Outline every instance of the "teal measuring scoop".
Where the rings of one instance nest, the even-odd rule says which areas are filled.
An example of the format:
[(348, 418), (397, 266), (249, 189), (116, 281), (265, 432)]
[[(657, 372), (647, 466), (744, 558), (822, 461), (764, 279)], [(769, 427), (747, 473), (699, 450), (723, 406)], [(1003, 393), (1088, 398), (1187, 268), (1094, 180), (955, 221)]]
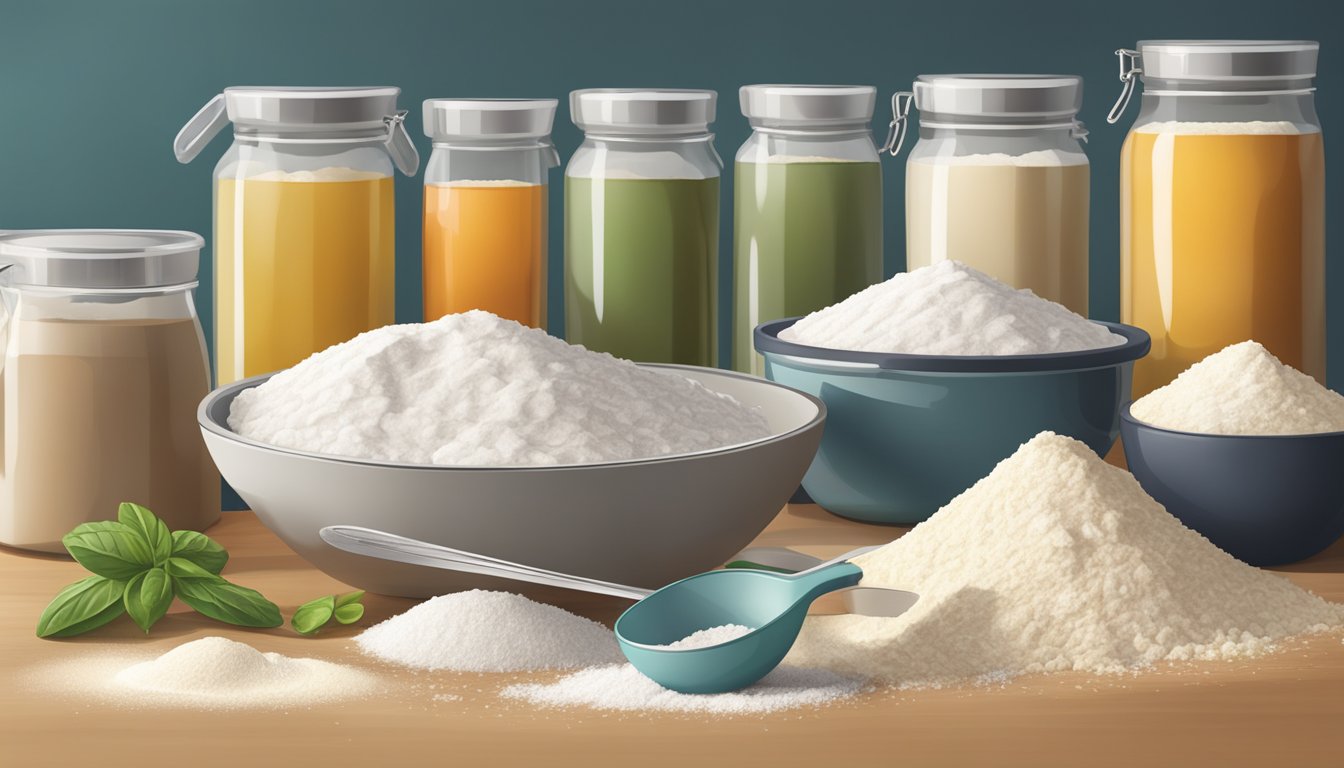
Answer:
[[(614, 626), (621, 651), (636, 669), (664, 687), (683, 693), (710, 694), (736, 690), (755, 683), (779, 665), (795, 642), (811, 603), (823, 594), (856, 584), (862, 578), (862, 569), (848, 562), (832, 562), (802, 573), (786, 574), (744, 569), (714, 571), (692, 576), (659, 589), (624, 612)], [(724, 625), (741, 625), (755, 628), (750, 633), (719, 645), (690, 649), (659, 648), (686, 638), (697, 631)]]

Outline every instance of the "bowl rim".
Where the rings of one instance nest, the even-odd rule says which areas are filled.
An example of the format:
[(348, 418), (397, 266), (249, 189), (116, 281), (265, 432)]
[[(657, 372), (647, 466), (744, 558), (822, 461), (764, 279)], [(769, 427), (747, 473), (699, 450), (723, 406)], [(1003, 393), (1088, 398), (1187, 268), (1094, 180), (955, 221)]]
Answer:
[(827, 414), (825, 403), (815, 396), (766, 379), (739, 372), (701, 366), (653, 363), (635, 363), (642, 367), (673, 370), (689, 370), (728, 378), (739, 379), (779, 389), (804, 399), (816, 408), (816, 412), (803, 424), (793, 429), (753, 440), (700, 451), (615, 461), (544, 465), (448, 465), (392, 462), (365, 458), (319, 453), (283, 447), (244, 437), (211, 417), (210, 412), (214, 405), (223, 399), (234, 397), (243, 390), (259, 386), (280, 371), (254, 376), (218, 387), (205, 396), (197, 407), (197, 421), (201, 430), (228, 441), (266, 451), (339, 464), (394, 469), (454, 472), (542, 472), (634, 466), (691, 460), (742, 451), (786, 440), (814, 429), (825, 421)]
[(1120, 413), (1121, 426), (1129, 423), (1137, 428), (1176, 436), (1207, 439), (1222, 439), (1230, 441), (1271, 441), (1315, 439), (1344, 439), (1344, 431), (1323, 432), (1299, 434), (1233, 434), (1193, 432), (1162, 427), (1140, 419), (1132, 414), (1131, 407), (1135, 401), (1131, 400), (1123, 404)]
[(762, 354), (781, 355), (821, 364), (836, 363), (850, 367), (874, 368), (884, 370), (939, 373), (1025, 373), (1081, 370), (1112, 366), (1134, 361), (1146, 355), (1152, 346), (1149, 334), (1136, 326), (1097, 320), (1089, 320), (1124, 338), (1124, 343), (1104, 348), (1045, 354), (989, 356), (928, 355), (841, 350), (807, 345), (780, 339), (777, 335), (802, 318), (790, 317), (758, 324), (753, 332), (754, 346)]

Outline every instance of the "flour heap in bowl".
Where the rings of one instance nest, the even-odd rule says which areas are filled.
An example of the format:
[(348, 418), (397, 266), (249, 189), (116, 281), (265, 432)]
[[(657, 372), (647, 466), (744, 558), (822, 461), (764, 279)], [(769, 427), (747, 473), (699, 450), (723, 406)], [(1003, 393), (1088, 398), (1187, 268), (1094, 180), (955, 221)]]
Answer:
[(524, 466), (595, 463), (649, 458), (722, 448), (767, 437), (772, 433), (762, 414), (679, 374), (641, 367), (603, 353), (595, 353), (484, 311), (450, 315), (431, 323), (387, 326), (319, 352), (257, 387), (242, 391), (233, 402), (227, 424), (239, 435), (279, 447), (332, 455), (399, 463), (468, 466)]
[(1223, 659), (1260, 653), (1285, 637), (1344, 626), (1344, 607), (1321, 599), (1281, 577), (1241, 563), (1186, 527), (1145, 494), (1131, 474), (1107, 464), (1082, 443), (1051, 433), (1041, 433), (912, 531), (883, 548), (853, 560), (863, 569), (862, 585), (917, 591), (921, 599), (898, 618), (843, 616), (809, 618), (788, 660), (881, 679), (905, 687), (939, 686), (981, 679), (1001, 679), (1027, 673), (1065, 671), (1115, 673), (1165, 661)]
[(1186, 432), (1233, 435), (1300, 435), (1344, 431), (1344, 397), (1318, 383), (1311, 377), (1281, 362), (1260, 344), (1253, 340), (1231, 345), (1193, 365), (1170, 383), (1135, 401), (1130, 408), (1134, 418), (1157, 427)]
[(614, 663), (622, 658), (612, 631), (599, 623), (513, 593), (474, 590), (435, 597), (362, 632), (355, 640), (361, 651), (382, 660), (417, 669), (480, 672), (506, 672), (573, 668)]
[(1043, 299), (1026, 289), (1018, 290), (959, 262), (945, 261), (908, 272), (874, 285), (834, 305), (809, 314), (778, 334), (783, 341), (836, 350), (927, 355), (972, 356), (1030, 355), (1073, 352), (1110, 347), (1124, 343), (1124, 338), (1056, 303)]

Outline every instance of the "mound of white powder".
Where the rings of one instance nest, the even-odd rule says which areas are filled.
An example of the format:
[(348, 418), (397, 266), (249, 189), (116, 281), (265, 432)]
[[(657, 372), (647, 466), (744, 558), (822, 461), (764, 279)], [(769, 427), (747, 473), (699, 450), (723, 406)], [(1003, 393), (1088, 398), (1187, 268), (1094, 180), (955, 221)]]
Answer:
[(931, 355), (989, 356), (1063, 353), (1121, 345), (1125, 339), (1055, 303), (1041, 298), (1029, 290), (1017, 290), (957, 261), (944, 261), (908, 272), (874, 285), (834, 305), (808, 315), (778, 334), (784, 340), (828, 349)]
[(180, 645), (155, 659), (124, 668), (112, 677), (107, 692), (115, 697), (133, 698), (140, 703), (157, 703), (200, 708), (270, 707), (332, 701), (362, 695), (376, 689), (376, 680), (370, 675), (357, 669), (310, 658), (293, 658), (275, 653), (263, 653), (248, 645), (221, 637), (207, 637)]
[(1042, 432), (1001, 463), (991, 473), (903, 537), (853, 561), (863, 569), (862, 585), (913, 590), (921, 599), (900, 618), (849, 616), (811, 617), (787, 661), (874, 677), (906, 687), (935, 686), (983, 678), (1002, 679), (1025, 673), (1071, 670), (1109, 674), (1169, 660), (1222, 659), (1258, 653), (1285, 637), (1344, 625), (1344, 606), (1326, 602), (1277, 575), (1244, 565), (1185, 527), (1145, 494), (1131, 474), (1104, 462), (1081, 442)]
[(1287, 121), (1208, 122), (1204, 121), (1156, 121), (1135, 127), (1133, 132), (1185, 135), (1292, 135), (1308, 132), (1307, 130)]
[(699, 630), (679, 640), (660, 647), (670, 650), (691, 650), (711, 647), (729, 642), (740, 638), (754, 631), (751, 627), (734, 624), (726, 624)]
[(402, 463), (471, 466), (509, 466), (575, 464), (649, 458), (720, 448), (770, 436), (770, 429), (761, 413), (675, 373), (642, 368), (630, 362), (568, 344), (541, 331), (480, 311), (449, 315), (431, 323), (387, 326), (319, 352), (257, 387), (243, 391), (233, 402), (227, 423), (237, 434), (276, 446), (333, 455)]
[(507, 687), (501, 693), (503, 697), (522, 700), (535, 705), (553, 707), (586, 707), (605, 710), (652, 712), (656, 711), (734, 715), (765, 713), (801, 707), (817, 707), (834, 703), (859, 693), (865, 685), (860, 681), (823, 670), (781, 666), (757, 683), (740, 691), (718, 694), (684, 694), (666, 689), (644, 676), (631, 665), (624, 664), (585, 669), (548, 684), (520, 684)]
[(1134, 402), (1130, 410), (1136, 419), (1162, 428), (1199, 433), (1241, 435), (1288, 435), (1344, 431), (1344, 396), (1322, 386), (1313, 378), (1282, 363), (1258, 342), (1248, 341), (1229, 346), (1190, 367), (1171, 382)]
[(943, 154), (922, 156), (909, 159), (908, 163), (942, 166), (956, 165), (985, 166), (1050, 167), (1072, 165), (1084, 165), (1088, 163), (1086, 155), (1078, 152), (1064, 152), (1053, 150), (1038, 150), (1019, 154), (995, 153), (982, 153), (962, 155)]
[(550, 669), (563, 669), (610, 664), (623, 658), (610, 628), (550, 605), (541, 604), (514, 593), (475, 590), (436, 597), (364, 631), (354, 639), (362, 652), (389, 662), (418, 669), (481, 672), (505, 672)]

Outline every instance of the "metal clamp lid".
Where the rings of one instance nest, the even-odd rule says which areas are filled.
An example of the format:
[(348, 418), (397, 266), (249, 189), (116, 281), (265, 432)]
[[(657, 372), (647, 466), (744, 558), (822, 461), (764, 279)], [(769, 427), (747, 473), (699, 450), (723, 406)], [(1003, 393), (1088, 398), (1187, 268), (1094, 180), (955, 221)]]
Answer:
[(387, 128), (388, 133), (384, 143), (385, 148), (398, 169), (406, 176), (412, 176), (417, 172), (419, 165), (419, 155), (404, 125), (405, 118), (408, 114), (408, 110), (399, 110), (392, 115), (383, 118), (384, 124)]
[(890, 123), (887, 138), (878, 150), (879, 155), (885, 152), (894, 157), (898, 155), (908, 131), (908, 119), (911, 106), (913, 102), (913, 93), (908, 91), (898, 91), (893, 94), (891, 102), (893, 118)]
[(1140, 65), (1140, 56), (1138, 50), (1128, 49), (1118, 49), (1114, 52), (1119, 61), (1119, 78), (1122, 83), (1122, 92), (1108, 114), (1106, 119), (1108, 124), (1113, 124), (1118, 121), (1131, 100), (1136, 87), (1137, 78), (1144, 71)]

